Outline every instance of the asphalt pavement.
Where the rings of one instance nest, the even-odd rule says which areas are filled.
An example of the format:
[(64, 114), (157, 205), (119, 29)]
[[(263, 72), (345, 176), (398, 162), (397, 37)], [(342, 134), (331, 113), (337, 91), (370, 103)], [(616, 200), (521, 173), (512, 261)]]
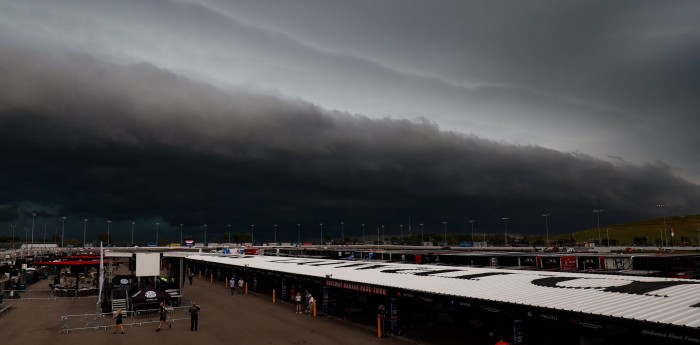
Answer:
[[(377, 338), (376, 329), (336, 318), (295, 313), (292, 303), (279, 302), (272, 304), (272, 297), (252, 293), (231, 295), (223, 283), (196, 278), (191, 286), (188, 282), (183, 290), (183, 304), (188, 305), (192, 300), (201, 306), (198, 332), (190, 331), (189, 313), (181, 310), (174, 312), (170, 317), (176, 319), (173, 328), (156, 332), (157, 323), (148, 320), (127, 318), (124, 322), (126, 334), (113, 334), (114, 322), (109, 318), (101, 323), (108, 327), (61, 332), (61, 315), (76, 315), (96, 313), (96, 297), (75, 299), (69, 298), (49, 299), (48, 285), (51, 280), (42, 280), (29, 286), (31, 292), (22, 294), (23, 300), (4, 300), (15, 305), (0, 316), (0, 343), (11, 345), (35, 344), (70, 345), (88, 344), (92, 345), (111, 344), (166, 344), (170, 345), (215, 344), (364, 344), (428, 344), (424, 342), (401, 337)], [(83, 323), (87, 326), (93, 325), (92, 317), (71, 317), (71, 325)]]

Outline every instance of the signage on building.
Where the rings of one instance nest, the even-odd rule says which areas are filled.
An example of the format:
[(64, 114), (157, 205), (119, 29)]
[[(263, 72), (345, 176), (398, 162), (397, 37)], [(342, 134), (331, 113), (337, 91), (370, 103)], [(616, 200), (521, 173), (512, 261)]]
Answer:
[(672, 332), (659, 331), (647, 329), (642, 329), (641, 334), (666, 339), (671, 339), (679, 341), (684, 341), (690, 343), (700, 343), (700, 338), (688, 335), (674, 333)]
[(347, 282), (332, 280), (327, 280), (326, 283), (327, 286), (356, 291), (374, 294), (383, 295), (387, 296), (387, 289), (385, 288), (361, 284)]

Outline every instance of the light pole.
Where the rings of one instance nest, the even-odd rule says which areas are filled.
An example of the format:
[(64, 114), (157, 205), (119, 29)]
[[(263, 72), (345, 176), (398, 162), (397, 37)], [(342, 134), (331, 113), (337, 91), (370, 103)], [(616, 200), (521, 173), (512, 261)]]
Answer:
[(385, 227), (386, 226), (382, 225), (382, 244), (385, 244)]
[(156, 246), (159, 246), (159, 222), (156, 222)]
[(471, 231), (472, 247), (474, 244), (474, 226), (475, 220), (471, 219), (473, 220), (469, 220), (469, 223), (471, 223)]
[(134, 233), (135, 221), (132, 221), (131, 234), (131, 244), (133, 247), (134, 243)]
[(668, 202), (663, 204), (657, 204), (657, 207), (661, 208), (663, 211), (663, 230), (662, 243), (662, 247), (664, 242), (665, 242), (667, 247), (668, 243), (666, 229), (666, 211), (669, 206)]
[(442, 222), (444, 229), (444, 246), (447, 246), (446, 235), (446, 228), (447, 222), (445, 221)]
[(424, 223), (420, 223), (419, 225), (421, 226), (421, 246), (423, 245), (424, 241)]
[(403, 240), (403, 224), (401, 224), (400, 227), (401, 241), (403, 245), (404, 238)]
[(254, 229), (255, 225), (253, 224), (251, 224), (251, 245), (254, 246)]
[(34, 241), (34, 235), (35, 223), (35, 219), (36, 213), (32, 213), (33, 218), (32, 219), (31, 237), (31, 241), (32, 247), (33, 249)]
[[(184, 224), (182, 223), (180, 223), (180, 245), (183, 245), (183, 228)], [(229, 239), (230, 241), (230, 238)]]
[(86, 217), (84, 220), (84, 230), (83, 243), (83, 247), (86, 247), (86, 228), (88, 220)]
[[(15, 224), (11, 224), (12, 232), (13, 236), (12, 234), (12, 243), (13, 249), (15, 246), (15, 234), (16, 226)], [(699, 237), (700, 239), (700, 234)]]
[(64, 215), (62, 218), (62, 228), (61, 243), (61, 247), (64, 247), (64, 240), (65, 226), (65, 222), (66, 218)]
[(320, 244), (322, 247), (323, 243), (323, 223), (319, 223), (320, 228), (321, 238)]
[(107, 220), (107, 230), (108, 234), (107, 239), (107, 245), (109, 245), (110, 241), (110, 228), (111, 220)]
[(231, 224), (228, 224), (228, 242), (231, 243), (232, 243), (231, 236)]
[(606, 228), (606, 246), (609, 247), (610, 245), (609, 232), (609, 228)]
[(274, 242), (276, 246), (277, 243), (277, 226), (279, 225), (275, 224), (274, 225)]
[(597, 221), (598, 232), (599, 236), (599, 245), (602, 245), (601, 234), (599, 218), (599, 213), (604, 211), (601, 209), (596, 209), (592, 211), (595, 213)]
[(549, 213), (545, 213), (547, 214), (543, 214), (541, 215), (545, 218), (546, 236), (546, 241), (545, 248), (549, 247), (548, 227), (548, 219), (550, 215)]
[(300, 228), (301, 224), (299, 223), (297, 223), (298, 233), (298, 239), (297, 244), (300, 245), (301, 245), (300, 238)]
[(343, 245), (345, 241), (344, 240), (344, 222), (341, 222), (341, 245)]
[(363, 244), (366, 244), (365, 233), (365, 224), (363, 224), (365, 223), (361, 224), (362, 228)]
[(205, 224), (203, 225), (204, 231), (204, 245), (206, 248), (207, 238), (207, 224)]
[(504, 221), (505, 237), (505, 242), (504, 246), (508, 246), (508, 237), (507, 226), (507, 222), (509, 219), (509, 217), (503, 217), (502, 220)]

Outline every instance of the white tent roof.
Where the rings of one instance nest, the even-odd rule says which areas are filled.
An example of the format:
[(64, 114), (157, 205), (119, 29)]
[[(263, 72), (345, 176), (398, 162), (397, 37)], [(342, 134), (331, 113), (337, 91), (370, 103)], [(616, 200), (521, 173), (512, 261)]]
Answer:
[(367, 261), (358, 261), (285, 257), (233, 255), (229, 256), (191, 255), (189, 259), (242, 267), (281, 272), (377, 286), (396, 288), (411, 291), (531, 306), (566, 311), (698, 328), (700, 327), (699, 309), (700, 297), (700, 282), (686, 279), (660, 278), (536, 271), (509, 270), (452, 266), (424, 265)]

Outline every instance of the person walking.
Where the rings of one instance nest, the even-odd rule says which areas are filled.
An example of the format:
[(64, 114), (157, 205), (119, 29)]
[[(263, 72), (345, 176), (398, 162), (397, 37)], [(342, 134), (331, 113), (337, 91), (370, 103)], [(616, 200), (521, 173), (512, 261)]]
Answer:
[(301, 303), (302, 303), (302, 299), (301, 292), (297, 291), (295, 297), (294, 295), (295, 307), (295, 313), (302, 314)]
[(115, 328), (113, 334), (117, 334), (118, 331), (121, 330), (121, 334), (125, 334), (124, 328), (123, 325), (123, 311), (120, 307), (120, 309), (118, 309), (116, 314), (115, 317), (116, 321)]
[(236, 283), (235, 281), (235, 277), (230, 277), (232, 278), (229, 281), (230, 292), (232, 296), (234, 293)]
[(201, 309), (198, 305), (193, 302), (192, 303), (192, 304), (188, 311), (190, 312), (191, 318), (191, 331), (197, 331), (198, 325), (198, 313)]
[(188, 275), (189, 284), (192, 285), (193, 281), (194, 274), (191, 270)]
[(311, 294), (309, 294), (307, 309), (307, 312), (310, 314), (308, 315), (313, 315), (315, 300)]
[(156, 331), (160, 331), (163, 324), (169, 325), (167, 326), (172, 329), (172, 322), (167, 320), (167, 311), (165, 307), (164, 302), (161, 302), (159, 310), (159, 314), (160, 318), (159, 325)]
[(238, 284), (239, 290), (239, 294), (242, 294), (245, 283), (242, 277), (240, 279), (239, 277)]
[(387, 337), (385, 331), (385, 330), (386, 308), (382, 305), (381, 304), (378, 309), (378, 313), (377, 315), (379, 319), (379, 331), (380, 337), (384, 338)]

